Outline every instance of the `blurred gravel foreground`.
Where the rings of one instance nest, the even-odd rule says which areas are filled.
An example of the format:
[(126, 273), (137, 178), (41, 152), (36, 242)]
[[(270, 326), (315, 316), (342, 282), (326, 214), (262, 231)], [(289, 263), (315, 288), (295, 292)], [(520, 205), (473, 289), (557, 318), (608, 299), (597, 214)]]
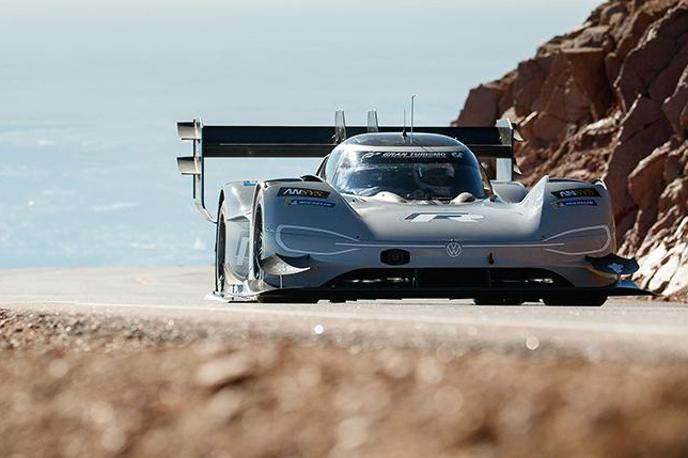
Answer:
[(61, 315), (0, 311), (0, 457), (95, 457), (128, 456), (163, 457), (299, 457), (304, 456), (361, 457), (560, 457), (565, 456), (688, 457), (688, 366), (678, 361), (640, 365), (619, 361), (593, 361), (575, 357), (563, 357), (535, 351), (467, 352), (448, 346), (420, 349), (336, 343), (322, 331), (309, 340), (226, 334), (209, 324), (119, 318), (102, 315)]

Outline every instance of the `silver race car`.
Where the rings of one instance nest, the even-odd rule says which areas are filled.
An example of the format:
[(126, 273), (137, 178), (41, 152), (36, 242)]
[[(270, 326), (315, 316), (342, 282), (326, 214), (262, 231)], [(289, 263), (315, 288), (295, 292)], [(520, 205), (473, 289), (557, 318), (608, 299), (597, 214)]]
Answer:
[[(509, 121), (499, 121), (495, 127), (378, 127), (376, 113), (369, 112), (367, 126), (345, 126), (343, 112), (337, 112), (334, 127), (276, 126), (203, 126), (199, 120), (178, 123), (178, 136), (193, 143), (193, 156), (177, 158), (181, 174), (194, 176), (193, 197), (201, 213), (216, 226), (215, 294), (228, 300), (256, 300), (262, 302), (300, 302), (417, 298), (473, 298), (477, 304), (514, 304), (542, 300), (548, 305), (602, 305), (609, 296), (650, 294), (622, 277), (638, 270), (636, 261), (615, 255), (614, 223), (607, 189), (602, 181), (590, 182), (544, 177), (529, 190), (513, 179), (513, 146), (520, 136)], [(229, 182), (221, 188), (216, 214), (206, 209), (204, 173), (209, 158), (267, 158), (272, 157), (323, 157), (315, 174), (294, 178)], [(489, 179), (483, 163), (488, 164), (495, 179)]]

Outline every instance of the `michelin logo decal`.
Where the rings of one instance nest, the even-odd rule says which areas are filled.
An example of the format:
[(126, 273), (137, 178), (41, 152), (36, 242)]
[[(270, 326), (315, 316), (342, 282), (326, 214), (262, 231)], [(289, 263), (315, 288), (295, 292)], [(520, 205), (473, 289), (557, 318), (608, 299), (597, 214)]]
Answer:
[(552, 204), (554, 208), (568, 207), (583, 206), (596, 206), (598, 205), (596, 201), (592, 199), (576, 199), (578, 200), (573, 200), (559, 201)]
[(313, 206), (318, 207), (331, 208), (335, 206), (334, 202), (324, 200), (306, 199), (285, 199), (288, 206)]

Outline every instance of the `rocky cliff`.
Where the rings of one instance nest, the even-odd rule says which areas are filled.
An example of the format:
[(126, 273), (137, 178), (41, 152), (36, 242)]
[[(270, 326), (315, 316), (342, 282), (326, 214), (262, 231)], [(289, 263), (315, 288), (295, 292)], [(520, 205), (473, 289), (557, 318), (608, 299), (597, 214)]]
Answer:
[(455, 125), (489, 125), (502, 116), (517, 122), (526, 141), (519, 146), (516, 156), (526, 184), (531, 184), (546, 174), (588, 180), (603, 177), (613, 198), (617, 242), (622, 254), (638, 257), (642, 268), (637, 277), (642, 286), (669, 296), (686, 296), (688, 292), (688, 0), (612, 0), (594, 10), (584, 25), (566, 35), (558, 36), (541, 46), (534, 56), (500, 79), (472, 89)]

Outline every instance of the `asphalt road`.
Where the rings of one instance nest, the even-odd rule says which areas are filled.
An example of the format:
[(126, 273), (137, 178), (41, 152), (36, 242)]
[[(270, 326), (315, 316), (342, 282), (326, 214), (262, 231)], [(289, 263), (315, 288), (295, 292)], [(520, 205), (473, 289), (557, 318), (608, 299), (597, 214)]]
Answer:
[(0, 270), (0, 307), (22, 310), (79, 313), (99, 313), (140, 318), (161, 318), (191, 324), (261, 335), (281, 335), (306, 338), (329, 338), (344, 345), (405, 346), (472, 349), (504, 349), (526, 351), (570, 352), (592, 358), (618, 357), (631, 360), (688, 359), (688, 304), (641, 301), (623, 298), (611, 300), (602, 308), (572, 307), (546, 307), (541, 304), (527, 304), (519, 307), (475, 306), (468, 301), (415, 300), (397, 301), (363, 301), (340, 304), (284, 304), (224, 303), (210, 297), (212, 274), (211, 268), (177, 268), (38, 269)]

